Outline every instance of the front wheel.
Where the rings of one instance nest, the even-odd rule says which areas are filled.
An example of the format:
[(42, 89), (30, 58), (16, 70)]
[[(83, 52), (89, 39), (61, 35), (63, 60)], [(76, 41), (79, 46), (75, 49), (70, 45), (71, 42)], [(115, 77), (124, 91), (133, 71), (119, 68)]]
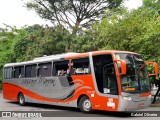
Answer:
[(84, 96), (80, 99), (79, 103), (79, 107), (82, 112), (88, 113), (92, 111), (92, 103), (90, 99), (86, 96)]
[(24, 106), (25, 104), (25, 98), (23, 94), (21, 92), (18, 96), (18, 101), (21, 106)]

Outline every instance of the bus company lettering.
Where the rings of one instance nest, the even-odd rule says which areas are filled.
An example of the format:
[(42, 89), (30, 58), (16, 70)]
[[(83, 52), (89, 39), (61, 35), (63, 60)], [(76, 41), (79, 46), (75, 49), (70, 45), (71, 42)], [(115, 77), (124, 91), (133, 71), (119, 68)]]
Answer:
[(29, 86), (27, 85), (34, 86), (38, 84), (41, 84), (45, 86), (46, 87), (49, 85), (55, 86), (55, 79), (47, 78), (42, 78), (42, 77), (38, 79), (29, 79), (29, 78), (27, 79), (23, 79), (22, 81), (22, 85)]
[(52, 78), (48, 79), (50, 78), (41, 78), (38, 80), (38, 84), (42, 84), (47, 87), (48, 85), (53, 84), (51, 85), (55, 86), (55, 79), (50, 79)]

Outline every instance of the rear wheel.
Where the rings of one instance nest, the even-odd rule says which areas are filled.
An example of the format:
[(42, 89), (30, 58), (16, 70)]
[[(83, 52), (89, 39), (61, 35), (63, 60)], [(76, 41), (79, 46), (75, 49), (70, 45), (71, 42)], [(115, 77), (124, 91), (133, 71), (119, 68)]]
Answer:
[(92, 105), (91, 101), (87, 96), (83, 96), (80, 100), (79, 103), (79, 107), (82, 112), (88, 113), (92, 111)]
[(26, 102), (25, 103), (25, 98), (23, 94), (21, 92), (18, 96), (18, 101), (21, 106), (24, 106)]

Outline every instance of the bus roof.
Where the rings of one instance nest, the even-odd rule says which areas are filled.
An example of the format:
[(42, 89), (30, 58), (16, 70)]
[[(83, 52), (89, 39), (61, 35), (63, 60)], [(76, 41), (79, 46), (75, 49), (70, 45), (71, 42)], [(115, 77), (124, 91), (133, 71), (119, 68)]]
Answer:
[(37, 64), (35, 63), (47, 62), (55, 60), (58, 60), (63, 59), (67, 56), (76, 55), (81, 53), (77, 53), (69, 52), (70, 53), (66, 53), (53, 55), (48, 56), (44, 55), (43, 57), (39, 57), (32, 60), (23, 62), (15, 63), (9, 63), (4, 65), (4, 67), (17, 66), (23, 65), (34, 64), (34, 63)]
[[(100, 51), (91, 51), (92, 55), (105, 54), (110, 53), (108, 54), (115, 53), (127, 53), (134, 54), (138, 54), (138, 53), (126, 51), (114, 50), (102, 50)], [(78, 58), (84, 57), (89, 55), (89, 52), (85, 52), (87, 53), (81, 53), (69, 56), (65, 56), (65, 59)]]
[[(5, 64), (4, 67), (18, 66), (23, 65), (27, 65), (36, 63), (47, 62), (57, 60), (64, 59), (79, 58), (87, 56), (89, 56), (89, 52), (84, 53), (80, 53), (68, 52), (70, 53), (66, 53), (54, 55), (46, 56), (44, 55), (43, 57), (39, 57), (34, 59), (30, 61), (21, 62), (17, 63), (13, 63)], [(127, 53), (134, 54), (138, 54), (138, 53), (126, 51), (110, 50), (103, 50), (99, 51), (92, 51), (92, 54), (95, 55), (101, 54), (112, 53)]]

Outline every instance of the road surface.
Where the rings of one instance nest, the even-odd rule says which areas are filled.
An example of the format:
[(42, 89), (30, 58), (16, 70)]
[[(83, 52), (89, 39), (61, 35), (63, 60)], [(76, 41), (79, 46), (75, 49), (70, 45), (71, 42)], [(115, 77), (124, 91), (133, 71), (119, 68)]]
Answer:
[[(77, 120), (83, 120), (81, 119), (90, 120), (98, 120), (96, 119), (104, 120), (108, 120), (113, 119), (111, 120), (128, 119), (151, 119), (151, 117), (122, 117), (128, 115), (127, 113), (115, 113), (111, 112), (95, 111), (94, 113), (90, 114), (85, 114), (81, 112), (80, 111), (80, 110), (76, 108), (64, 107), (60, 107), (51, 105), (37, 104), (29, 103), (25, 106), (20, 106), (17, 102), (13, 102), (9, 101), (3, 99), (2, 93), (0, 93), (0, 110), (1, 112), (8, 111), (13, 113), (13, 111), (23, 114), (23, 112), (35, 112), (38, 114), (37, 112), (43, 113), (43, 112), (47, 113), (47, 116), (55, 116), (53, 117), (44, 117), (40, 118), (39, 116), (35, 118), (31, 117), (32, 118), (8, 118), (0, 117), (5, 120), (11, 119), (10, 120), (24, 119), (37, 120), (41, 120), (42, 118), (46, 120), (51, 120), (55, 119), (55, 120), (59, 119), (72, 120), (72, 119)], [(140, 111), (160, 111), (160, 107), (151, 107), (147, 108)], [(153, 119), (160, 119), (157, 117), (153, 117)]]

